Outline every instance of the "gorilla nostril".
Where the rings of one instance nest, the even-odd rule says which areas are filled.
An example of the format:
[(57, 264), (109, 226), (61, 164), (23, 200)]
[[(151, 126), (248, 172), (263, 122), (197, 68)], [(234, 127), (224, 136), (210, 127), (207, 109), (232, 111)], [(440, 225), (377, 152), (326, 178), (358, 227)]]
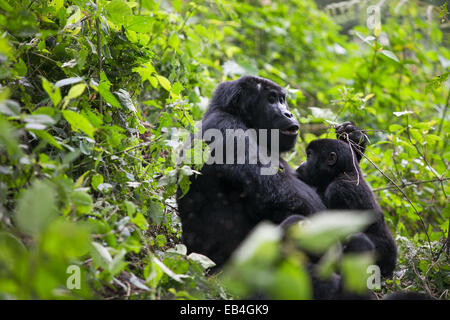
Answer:
[(288, 112), (285, 112), (284, 115), (289, 118), (292, 118), (293, 117), (292, 113)]

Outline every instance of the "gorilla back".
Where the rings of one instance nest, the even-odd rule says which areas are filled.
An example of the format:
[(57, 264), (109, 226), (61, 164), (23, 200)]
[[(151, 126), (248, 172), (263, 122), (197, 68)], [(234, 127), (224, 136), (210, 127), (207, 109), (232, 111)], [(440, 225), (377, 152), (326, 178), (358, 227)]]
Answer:
[[(211, 157), (203, 167), (200, 175), (191, 177), (191, 184), (188, 193), (183, 197), (179, 189), (177, 199), (183, 230), (183, 239), (189, 250), (206, 255), (221, 266), (254, 226), (264, 219), (278, 223), (291, 214), (307, 215), (326, 209), (320, 198), (313, 189), (296, 177), (295, 173), (278, 153), (289, 150), (295, 145), (299, 125), (287, 107), (285, 90), (269, 80), (257, 77), (246, 76), (237, 80), (221, 83), (216, 89), (202, 121), (202, 137), (210, 145)], [(275, 163), (275, 171), (270, 174), (262, 174), (262, 170), (271, 168)], [(270, 164), (263, 160), (262, 154), (266, 154), (274, 161)], [(226, 163), (220, 160), (220, 154), (226, 155)], [(254, 129), (257, 135), (248, 134), (249, 129)], [(252, 157), (251, 150), (255, 151), (258, 157)], [(259, 133), (267, 133), (266, 138)], [(230, 134), (236, 135), (228, 140)]]

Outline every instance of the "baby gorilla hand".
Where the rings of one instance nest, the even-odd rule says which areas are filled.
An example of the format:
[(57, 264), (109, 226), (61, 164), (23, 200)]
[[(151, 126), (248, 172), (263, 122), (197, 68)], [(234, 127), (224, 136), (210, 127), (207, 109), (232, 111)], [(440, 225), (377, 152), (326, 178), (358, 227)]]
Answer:
[(338, 139), (346, 142), (350, 142), (359, 162), (362, 157), (362, 155), (365, 151), (366, 145), (369, 141), (367, 136), (364, 131), (360, 129), (351, 122), (347, 121), (335, 127), (335, 132)]

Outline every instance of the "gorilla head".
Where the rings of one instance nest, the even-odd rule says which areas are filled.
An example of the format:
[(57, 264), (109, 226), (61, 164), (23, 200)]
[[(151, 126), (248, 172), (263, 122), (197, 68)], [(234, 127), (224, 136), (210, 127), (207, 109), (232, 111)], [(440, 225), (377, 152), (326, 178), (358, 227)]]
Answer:
[(213, 95), (210, 106), (205, 116), (218, 110), (231, 114), (242, 121), (248, 128), (257, 129), (278, 129), (280, 138), (279, 147), (281, 152), (289, 150), (293, 147), (296, 141), (299, 124), (288, 108), (286, 100), (286, 92), (282, 87), (271, 81), (263, 78), (251, 76), (244, 76), (237, 80), (222, 83), (218, 86)]
[(310, 185), (322, 189), (329, 185), (339, 174), (346, 172), (354, 172), (354, 163), (353, 159), (354, 155), (353, 151), (349, 144), (339, 140), (331, 139), (318, 139), (309, 143), (306, 149), (307, 158), (306, 162), (302, 163), (297, 170), (297, 173), (300, 179)]

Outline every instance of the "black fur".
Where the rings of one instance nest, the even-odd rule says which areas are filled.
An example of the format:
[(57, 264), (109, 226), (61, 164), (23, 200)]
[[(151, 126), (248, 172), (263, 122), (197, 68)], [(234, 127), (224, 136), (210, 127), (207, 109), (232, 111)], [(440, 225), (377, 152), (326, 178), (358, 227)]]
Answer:
[[(183, 230), (183, 240), (190, 251), (203, 254), (211, 258), (220, 267), (256, 224), (264, 220), (280, 223), (285, 218), (293, 214), (308, 215), (326, 209), (322, 201), (313, 188), (298, 179), (294, 170), (279, 156), (279, 172), (273, 175), (260, 175), (260, 169), (267, 166), (260, 162), (249, 164), (247, 152), (244, 164), (205, 164), (201, 171), (201, 175), (192, 176), (189, 192), (183, 196), (178, 190), (177, 199)], [(220, 130), (224, 137), (226, 129), (266, 129), (295, 130), (299, 128), (299, 124), (288, 110), (285, 98), (286, 92), (282, 87), (267, 79), (250, 76), (245, 76), (240, 79), (219, 84), (212, 97), (208, 109), (204, 115), (202, 123), (202, 133), (211, 128)], [(297, 134), (279, 134), (279, 146), (280, 152), (291, 150), (297, 139)], [(351, 134), (350, 138), (362, 141), (360, 131), (346, 122), (344, 127), (337, 128), (344, 133)], [(270, 149), (270, 137), (266, 144), (245, 137), (245, 148)], [(216, 154), (213, 149), (210, 154)], [(213, 141), (207, 141), (210, 145)]]
[(390, 232), (385, 223), (384, 215), (373, 194), (363, 177), (359, 165), (359, 161), (349, 144), (342, 141), (329, 139), (319, 139), (311, 142), (307, 147), (307, 161), (296, 170), (300, 179), (310, 185), (316, 187), (319, 195), (328, 209), (343, 209), (370, 210), (374, 215), (374, 222), (361, 234), (354, 235), (346, 245), (345, 252), (358, 252), (375, 250), (377, 264), (380, 268), (383, 276), (391, 276), (396, 265), (397, 247)]
[[(297, 178), (294, 170), (280, 157), (280, 170), (275, 175), (260, 175), (260, 169), (264, 166), (260, 162), (250, 165), (246, 154), (246, 162), (242, 164), (205, 164), (201, 171), (202, 174), (192, 178), (189, 192), (183, 197), (179, 191), (177, 199), (183, 230), (183, 239), (189, 250), (207, 255), (220, 266), (224, 263), (253, 227), (263, 220), (269, 220), (275, 223), (279, 223), (290, 214), (306, 215), (326, 209), (316, 192), (309, 186)], [(208, 109), (204, 115), (202, 123), (202, 131), (212, 128), (219, 129), (224, 135), (226, 129), (276, 129), (299, 128), (298, 123), (288, 110), (285, 100), (286, 91), (276, 84), (266, 79), (247, 76), (234, 81), (221, 83), (215, 90)], [(284, 135), (280, 133), (280, 151), (286, 151), (292, 148), (296, 141), (297, 135)], [(258, 142), (246, 138), (246, 151), (251, 143), (258, 148), (271, 146), (261, 146)]]

